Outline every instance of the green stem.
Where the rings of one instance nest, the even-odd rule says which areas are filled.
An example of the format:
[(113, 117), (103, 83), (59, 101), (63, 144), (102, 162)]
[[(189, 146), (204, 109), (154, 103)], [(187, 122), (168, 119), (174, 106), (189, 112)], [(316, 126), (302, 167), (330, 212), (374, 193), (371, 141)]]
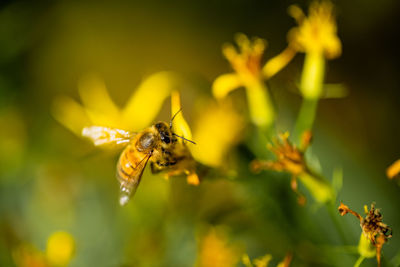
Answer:
[(318, 99), (310, 99), (304, 98), (306, 99), (303, 99), (299, 114), (297, 119), (296, 122), (294, 133), (294, 137), (298, 145), (301, 141), (301, 137), (304, 132), (308, 130), (312, 130), (312, 129), (316, 115), (317, 108), (318, 104)]
[(357, 260), (354, 265), (354, 267), (359, 267), (365, 258), (364, 256), (360, 256)]
[(347, 237), (338, 219), (338, 213), (335, 206), (333, 202), (328, 202), (330, 203), (326, 203), (326, 207), (333, 223), (334, 223), (335, 227), (337, 231), (338, 232), (343, 244), (348, 246), (348, 242)]
[(333, 200), (334, 198), (334, 193), (332, 188), (328, 182), (324, 178), (313, 175), (307, 171), (305, 172), (304, 172), (299, 175), (299, 179), (306, 187), (317, 202), (323, 203), (327, 203)]
[(271, 132), (267, 132), (259, 128), (255, 127), (253, 128), (255, 128), (252, 135), (247, 138), (246, 143), (249, 148), (256, 157), (256, 158), (261, 159), (272, 159), (273, 157), (273, 153), (269, 150), (267, 148), (267, 144), (271, 142), (271, 138), (272, 134)]
[(298, 176), (300, 181), (304, 184), (316, 201), (321, 202), (319, 203), (324, 203), (327, 209), (333, 223), (341, 239), (343, 244), (347, 245), (348, 243), (345, 232), (343, 230), (338, 220), (337, 216), (338, 214), (334, 205), (335, 197), (334, 191), (332, 187), (329, 183), (324, 177), (316, 175), (311, 172), (306, 172)]

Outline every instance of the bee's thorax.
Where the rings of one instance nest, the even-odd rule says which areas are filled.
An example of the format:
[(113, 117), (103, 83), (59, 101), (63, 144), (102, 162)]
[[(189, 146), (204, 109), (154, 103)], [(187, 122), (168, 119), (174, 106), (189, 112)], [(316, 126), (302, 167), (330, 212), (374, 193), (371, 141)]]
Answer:
[(143, 152), (148, 151), (154, 148), (156, 144), (156, 138), (154, 134), (150, 132), (146, 132), (142, 134), (142, 135), (138, 140), (136, 144), (136, 146), (137, 150)]

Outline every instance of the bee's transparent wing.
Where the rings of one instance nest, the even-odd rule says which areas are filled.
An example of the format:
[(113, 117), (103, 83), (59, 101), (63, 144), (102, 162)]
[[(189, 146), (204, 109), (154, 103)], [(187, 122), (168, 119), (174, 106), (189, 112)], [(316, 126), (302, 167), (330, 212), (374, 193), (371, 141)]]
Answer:
[(92, 140), (95, 146), (112, 145), (119, 145), (123, 146), (129, 143), (132, 137), (136, 135), (136, 133), (114, 128), (99, 126), (91, 126), (87, 127), (84, 127), (82, 131), (82, 136), (86, 137)]
[[(118, 161), (117, 170), (117, 178), (120, 183), (120, 205), (124, 206), (135, 193), (140, 182), (145, 168), (152, 154), (148, 154), (142, 159), (140, 161), (137, 165), (134, 166), (130, 163), (122, 158)], [(120, 156), (125, 158), (125, 152)]]

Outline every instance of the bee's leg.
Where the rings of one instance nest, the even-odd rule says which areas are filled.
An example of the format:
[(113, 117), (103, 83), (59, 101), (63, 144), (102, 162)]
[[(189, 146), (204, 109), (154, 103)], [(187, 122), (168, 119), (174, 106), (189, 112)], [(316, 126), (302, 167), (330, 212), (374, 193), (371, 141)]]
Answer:
[(156, 174), (162, 171), (162, 169), (161, 169), (153, 162), (151, 162), (150, 165), (151, 170), (152, 174)]
[(171, 169), (173, 170), (169, 170), (167, 174), (167, 176), (178, 176), (184, 174), (185, 174), (185, 170), (183, 169)]

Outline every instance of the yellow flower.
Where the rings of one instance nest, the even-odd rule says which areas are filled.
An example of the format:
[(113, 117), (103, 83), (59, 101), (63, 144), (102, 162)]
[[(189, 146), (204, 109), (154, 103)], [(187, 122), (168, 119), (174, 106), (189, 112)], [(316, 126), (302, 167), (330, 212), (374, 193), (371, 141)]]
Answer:
[[(122, 134), (126, 131), (139, 131), (146, 127), (148, 127), (157, 115), (162, 106), (165, 99), (171, 95), (171, 112), (175, 117), (172, 123), (176, 134), (188, 140), (192, 138), (190, 129), (181, 112), (181, 108), (179, 92), (176, 89), (180, 87), (183, 81), (177, 74), (170, 72), (160, 72), (150, 76), (142, 82), (132, 95), (123, 109), (118, 108), (110, 97), (104, 84), (100, 79), (94, 76), (88, 76), (79, 83), (79, 92), (83, 105), (80, 104), (68, 97), (59, 97), (54, 102), (52, 115), (62, 124), (76, 134), (80, 136), (87, 136), (81, 131), (87, 126), (96, 126), (109, 127), (117, 129), (115, 133)], [(188, 184), (199, 185), (199, 178), (195, 172), (196, 165), (191, 155), (188, 155), (187, 160), (181, 162), (181, 168), (170, 171), (166, 176), (186, 174)], [(103, 146), (107, 148), (116, 146)]]
[(228, 100), (217, 103), (209, 101), (204, 104), (204, 108), (197, 118), (194, 127), (194, 140), (196, 141), (197, 145), (190, 147), (194, 157), (200, 162), (206, 165), (214, 167), (221, 167), (226, 161), (227, 155), (232, 147), (240, 141), (244, 128), (244, 121), (241, 115), (236, 112), (232, 103)]
[[(93, 77), (87, 79), (80, 83), (80, 95), (84, 106), (82, 106), (71, 99), (65, 97), (57, 100), (54, 106), (53, 115), (58, 121), (71, 130), (81, 136), (91, 138), (95, 145), (107, 148), (113, 148), (117, 147), (118, 142), (110, 142), (110, 139), (114, 141), (118, 138), (127, 139), (131, 134), (130, 132), (138, 131), (149, 126), (157, 114), (161, 107), (165, 98), (171, 94), (171, 103), (172, 121), (174, 134), (178, 135), (181, 144), (176, 152), (180, 154), (184, 159), (169, 170), (165, 177), (186, 174), (188, 184), (198, 185), (200, 181), (195, 171), (197, 165), (190, 152), (186, 147), (186, 141), (191, 141), (191, 131), (181, 111), (180, 97), (179, 93), (176, 89), (179, 85), (181, 81), (177, 75), (167, 72), (161, 72), (153, 75), (146, 79), (133, 94), (124, 109), (120, 110), (113, 102), (108, 94), (104, 84), (99, 80)], [(111, 127), (107, 131), (99, 130), (104, 127)], [(93, 127), (97, 130), (85, 126), (101, 126), (99, 127)]]
[(53, 233), (47, 240), (46, 257), (51, 266), (67, 266), (74, 255), (75, 249), (75, 242), (73, 237), (69, 233), (62, 231)]
[[(304, 98), (314, 100), (319, 99), (323, 94), (323, 89), (325, 66), (325, 59), (332, 59), (341, 55), (341, 42), (337, 35), (337, 28), (333, 11), (333, 4), (325, 0), (312, 2), (309, 8), (309, 14), (308, 18), (299, 7), (295, 5), (289, 6), (289, 14), (296, 19), (299, 26), (291, 29), (288, 34), (289, 46), (297, 51), (306, 53), (305, 60), (300, 85), (300, 90)], [(306, 124), (312, 124), (313, 115), (307, 114), (309, 118), (304, 120), (312, 120)], [(316, 104), (314, 110), (315, 113)], [(309, 128), (311, 125), (307, 125)]]
[(223, 48), (223, 53), (226, 58), (230, 63), (232, 67), (235, 71), (239, 79), (244, 84), (253, 82), (253, 79), (257, 79), (261, 74), (261, 60), (266, 47), (266, 41), (260, 38), (255, 38), (251, 41), (243, 34), (238, 34), (236, 37), (236, 41), (240, 50), (238, 52), (232, 44), (225, 44)]
[(271, 126), (274, 120), (275, 115), (273, 106), (266, 87), (263, 80), (271, 77), (286, 65), (293, 57), (295, 53), (292, 49), (288, 49), (274, 58), (268, 63), (262, 66), (262, 58), (266, 45), (266, 41), (260, 38), (256, 38), (249, 40), (247, 36), (239, 33), (236, 37), (236, 42), (238, 46), (238, 50), (231, 44), (224, 45), (223, 50), (223, 54), (230, 63), (235, 72), (234, 73), (224, 74), (216, 78), (212, 86), (214, 96), (218, 99), (223, 99), (233, 90), (240, 87), (245, 87), (250, 111), (250, 116), (254, 124), (262, 128), (267, 128)]
[(298, 192), (297, 178), (309, 189), (309, 190), (316, 200), (322, 203), (332, 200), (334, 195), (333, 190), (326, 181), (312, 172), (307, 165), (304, 154), (306, 150), (309, 146), (311, 141), (312, 133), (308, 131), (303, 134), (300, 148), (298, 148), (288, 140), (289, 136), (288, 132), (279, 135), (279, 139), (273, 139), (273, 144), (268, 144), (268, 149), (274, 153), (276, 157), (276, 161), (262, 160), (254, 160), (251, 164), (251, 168), (254, 172), (258, 172), (262, 170), (267, 170), (282, 171), (290, 173), (292, 176), (291, 184), (292, 190), (298, 194), (298, 198), (299, 204), (305, 204), (305, 197)]
[[(381, 252), (383, 244), (387, 242), (392, 236), (392, 230), (390, 227), (383, 223), (383, 217), (379, 209), (375, 209), (374, 203), (372, 203), (370, 210), (365, 204), (364, 209), (366, 215), (364, 218), (359, 214), (351, 209), (345, 204), (341, 203), (338, 209), (341, 216), (343, 216), (349, 213), (353, 214), (360, 222), (363, 234), (365, 238), (361, 238), (358, 249), (361, 256), (366, 257), (370, 257), (375, 256), (371, 252), (370, 245), (372, 244), (376, 249), (376, 257), (378, 262), (378, 266), (382, 265), (381, 264)], [(365, 242), (365, 239), (369, 239), (369, 242)]]
[(198, 257), (196, 265), (198, 267), (231, 267), (236, 266), (239, 260), (239, 250), (238, 246), (228, 243), (227, 237), (225, 233), (214, 228), (212, 228), (202, 239), (200, 242)]
[(334, 14), (333, 16), (333, 5), (331, 2), (323, 0), (324, 1), (313, 1), (309, 8), (309, 14), (308, 18), (299, 7), (295, 5), (289, 6), (289, 13), (297, 22), (300, 25), (289, 31), (288, 39), (291, 46), (298, 51), (308, 53), (323, 53), (327, 59), (332, 59), (341, 55), (341, 42), (337, 35), (337, 27)]
[(104, 126), (134, 131), (138, 131), (150, 125), (159, 112), (165, 99), (170, 96), (172, 90), (178, 88), (181, 83), (181, 79), (175, 74), (171, 72), (159, 72), (150, 76), (143, 81), (134, 92), (127, 102), (123, 109), (116, 106), (108, 93), (103, 81), (94, 76), (89, 76), (83, 79), (79, 84), (79, 92), (83, 105), (68, 97), (60, 97), (55, 99), (52, 110), (53, 116), (62, 124), (76, 134), (81, 136), (82, 129), (86, 126), (95, 125)]

